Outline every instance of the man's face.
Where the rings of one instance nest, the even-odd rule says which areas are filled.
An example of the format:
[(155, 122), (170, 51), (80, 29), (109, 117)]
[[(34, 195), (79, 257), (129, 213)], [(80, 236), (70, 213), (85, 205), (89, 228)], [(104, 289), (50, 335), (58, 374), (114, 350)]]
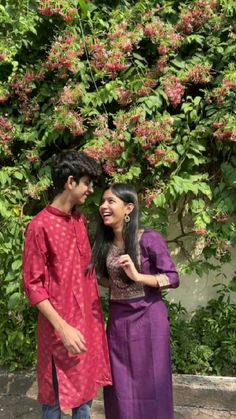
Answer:
[(78, 184), (73, 179), (71, 191), (71, 195), (74, 205), (80, 205), (84, 204), (88, 196), (94, 192), (93, 188), (93, 184), (91, 179), (89, 176), (85, 175), (86, 176), (81, 177)]

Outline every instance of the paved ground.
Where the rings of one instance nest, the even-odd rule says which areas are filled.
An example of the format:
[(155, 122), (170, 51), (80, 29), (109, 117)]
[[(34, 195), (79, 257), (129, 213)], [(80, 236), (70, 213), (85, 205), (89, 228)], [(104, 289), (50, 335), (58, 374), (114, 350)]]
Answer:
[[(175, 419), (236, 419), (236, 378), (232, 377), (207, 377), (184, 375), (174, 375)], [(0, 369), (0, 419), (40, 419), (40, 407), (36, 400), (37, 389), (34, 371), (22, 371), (14, 374)], [(92, 419), (105, 419), (103, 407), (102, 392), (100, 392), (93, 403)], [(72, 419), (68, 411), (61, 419)], [(153, 417), (148, 419), (156, 419), (154, 412)]]
[[(14, 396), (9, 397), (10, 396), (0, 397), (0, 419), (40, 419), (40, 407), (36, 401), (32, 399), (26, 397)], [(103, 403), (102, 400), (96, 399), (93, 404), (93, 408), (92, 419), (104, 419)], [(70, 419), (71, 415), (69, 413), (62, 416), (62, 419)]]

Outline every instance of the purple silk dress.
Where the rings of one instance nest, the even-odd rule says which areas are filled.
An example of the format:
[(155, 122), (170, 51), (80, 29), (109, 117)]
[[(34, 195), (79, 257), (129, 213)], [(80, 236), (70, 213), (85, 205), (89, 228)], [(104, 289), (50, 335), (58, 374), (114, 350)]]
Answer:
[[(117, 246), (112, 246), (107, 259), (107, 266), (109, 275), (110, 291), (110, 305), (108, 327), (107, 331), (113, 380), (113, 385), (104, 388), (105, 415), (107, 419), (173, 419), (173, 408), (169, 326), (168, 315), (166, 306), (162, 299), (160, 290), (154, 287), (142, 286), (135, 283), (127, 283), (122, 269), (117, 266), (117, 260), (123, 252)], [(139, 241), (141, 273), (159, 275), (159, 282), (162, 288), (176, 288), (179, 284), (179, 277), (164, 240), (160, 234), (152, 230), (144, 230)]]

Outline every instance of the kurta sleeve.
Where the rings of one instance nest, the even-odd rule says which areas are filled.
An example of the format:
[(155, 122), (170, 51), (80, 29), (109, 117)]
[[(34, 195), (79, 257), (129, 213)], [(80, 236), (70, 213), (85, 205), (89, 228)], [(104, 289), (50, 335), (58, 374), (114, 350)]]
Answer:
[(179, 285), (179, 276), (174, 263), (171, 257), (166, 243), (162, 235), (153, 230), (149, 230), (147, 233), (147, 249), (152, 266), (155, 268), (156, 272), (160, 277), (158, 281), (161, 288), (177, 288)]
[(44, 287), (45, 279), (47, 270), (46, 263), (46, 259), (45, 240), (42, 231), (33, 227), (29, 226), (26, 231), (26, 235), (25, 240), (23, 256), (23, 283), (25, 291), (30, 303), (33, 305), (35, 305), (44, 300), (49, 298), (48, 292)]

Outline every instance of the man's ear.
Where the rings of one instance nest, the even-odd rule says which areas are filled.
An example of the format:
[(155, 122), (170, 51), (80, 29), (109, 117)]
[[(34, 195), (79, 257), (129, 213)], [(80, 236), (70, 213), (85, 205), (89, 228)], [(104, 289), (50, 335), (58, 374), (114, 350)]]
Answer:
[(71, 190), (73, 186), (74, 180), (73, 176), (71, 175), (69, 176), (68, 177), (64, 187), (66, 191), (67, 190)]
[(134, 204), (133, 203), (129, 203), (126, 205), (127, 215), (131, 213), (132, 212), (134, 208)]

